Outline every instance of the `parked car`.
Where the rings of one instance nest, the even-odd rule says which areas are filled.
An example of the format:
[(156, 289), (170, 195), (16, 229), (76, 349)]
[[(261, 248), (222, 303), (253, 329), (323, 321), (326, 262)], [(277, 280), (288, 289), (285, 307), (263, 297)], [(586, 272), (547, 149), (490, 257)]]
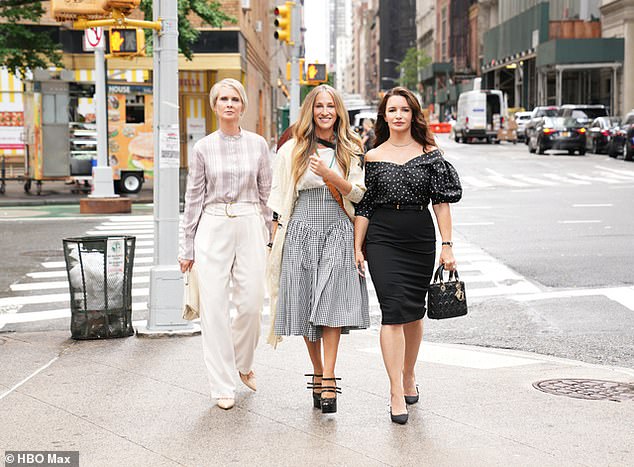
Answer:
[(537, 124), (541, 122), (544, 117), (556, 117), (559, 112), (559, 107), (555, 106), (538, 106), (532, 110), (530, 119), (525, 125), (525, 141), (528, 145), (528, 141), (534, 131)]
[(481, 138), (486, 139), (489, 143), (493, 141), (499, 142), (497, 137), (499, 129), (504, 128), (504, 120), (507, 113), (506, 101), (503, 92), (499, 90), (481, 90), (466, 91), (461, 93), (458, 99), (457, 108), (457, 117), (454, 126), (454, 138), (456, 142), (468, 142), (475, 138)]
[(514, 114), (514, 118), (517, 125), (517, 137), (519, 141), (524, 141), (526, 138), (526, 132), (525, 134), (526, 125), (530, 120), (533, 112), (517, 112)]
[(624, 160), (629, 161), (634, 160), (634, 108), (624, 118), (621, 126), (621, 130), (624, 134), (624, 142), (622, 151)]
[(599, 117), (607, 117), (608, 113), (607, 108), (603, 105), (599, 104), (593, 105), (588, 104), (578, 105), (567, 104), (562, 106), (561, 105), (559, 116), (575, 118), (578, 122), (585, 126), (587, 126), (595, 119)]
[(580, 155), (584, 155), (586, 151), (586, 128), (575, 119), (568, 117), (544, 117), (537, 125), (529, 140), (528, 144), (529, 152), (533, 153), (544, 154), (546, 150), (554, 149), (567, 150), (572, 155), (577, 150)]
[(625, 137), (625, 133), (620, 129), (621, 119), (618, 117), (598, 117), (590, 125), (587, 132), (587, 149), (596, 154), (607, 153), (611, 155), (615, 155), (622, 150)]

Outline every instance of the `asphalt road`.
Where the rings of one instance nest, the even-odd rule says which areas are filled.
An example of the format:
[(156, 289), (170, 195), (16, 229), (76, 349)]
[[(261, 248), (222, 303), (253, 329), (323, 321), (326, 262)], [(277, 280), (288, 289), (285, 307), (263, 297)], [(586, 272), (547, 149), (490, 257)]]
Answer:
[(535, 284), (542, 291), (525, 300), (496, 296), (473, 303), (469, 319), (427, 324), (426, 336), (429, 340), (518, 349), (597, 363), (634, 367), (634, 241), (634, 213), (631, 206), (634, 198), (634, 164), (600, 155), (570, 156), (566, 153), (553, 151), (541, 156), (528, 153), (525, 144), (458, 144), (442, 136), (438, 141), (449, 160), (453, 162), (464, 182), (464, 198), (452, 209), (456, 234), (485, 251)]

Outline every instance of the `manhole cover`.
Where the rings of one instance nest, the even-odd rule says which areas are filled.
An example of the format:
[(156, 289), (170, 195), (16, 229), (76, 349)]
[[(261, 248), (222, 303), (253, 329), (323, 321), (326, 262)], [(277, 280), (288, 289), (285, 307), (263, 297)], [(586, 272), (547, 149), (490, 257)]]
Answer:
[(580, 399), (595, 400), (607, 400), (619, 402), (626, 401), (634, 401), (634, 384), (611, 381), (584, 379), (553, 379), (533, 383), (533, 387), (546, 393)]
[(24, 256), (35, 257), (42, 257), (46, 258), (51, 257), (63, 257), (63, 250), (39, 250), (27, 251), (20, 254)]

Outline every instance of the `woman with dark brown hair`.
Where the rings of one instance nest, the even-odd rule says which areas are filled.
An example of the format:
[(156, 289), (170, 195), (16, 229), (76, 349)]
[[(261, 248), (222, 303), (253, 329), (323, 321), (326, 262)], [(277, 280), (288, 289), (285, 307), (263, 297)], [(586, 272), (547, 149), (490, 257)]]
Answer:
[(390, 381), (391, 394), (390, 413), (392, 422), (403, 424), (409, 419), (406, 405), (418, 402), (419, 396), (415, 376), (415, 365), (423, 334), (422, 319), (426, 312), (425, 299), (433, 272), (436, 250), (436, 238), (434, 225), (428, 205), (431, 201), (442, 240), (440, 260), (446, 270), (455, 270), (455, 261), (452, 249), (452, 222), (449, 203), (460, 201), (462, 191), (457, 173), (451, 164), (444, 159), (425, 120), (418, 100), (410, 91), (402, 87), (396, 87), (386, 93), (379, 106), (375, 132), (376, 140), (374, 148), (366, 154), (366, 194), (356, 210), (355, 229), (355, 258), (359, 272), (363, 275), (365, 256), (361, 249), (365, 239), (368, 265), (381, 307), (382, 321), (380, 340), (383, 358)]

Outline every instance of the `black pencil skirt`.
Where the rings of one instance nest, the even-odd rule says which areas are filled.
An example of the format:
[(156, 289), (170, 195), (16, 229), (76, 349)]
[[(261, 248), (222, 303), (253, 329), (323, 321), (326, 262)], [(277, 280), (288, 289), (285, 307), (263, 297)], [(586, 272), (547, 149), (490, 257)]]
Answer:
[(366, 249), (369, 271), (375, 288), (382, 312), (382, 324), (403, 324), (422, 319), (426, 313), (425, 301), (434, 268), (436, 239), (434, 224), (429, 209), (417, 210), (399, 210), (381, 207), (376, 209), (370, 220), (366, 238)]

